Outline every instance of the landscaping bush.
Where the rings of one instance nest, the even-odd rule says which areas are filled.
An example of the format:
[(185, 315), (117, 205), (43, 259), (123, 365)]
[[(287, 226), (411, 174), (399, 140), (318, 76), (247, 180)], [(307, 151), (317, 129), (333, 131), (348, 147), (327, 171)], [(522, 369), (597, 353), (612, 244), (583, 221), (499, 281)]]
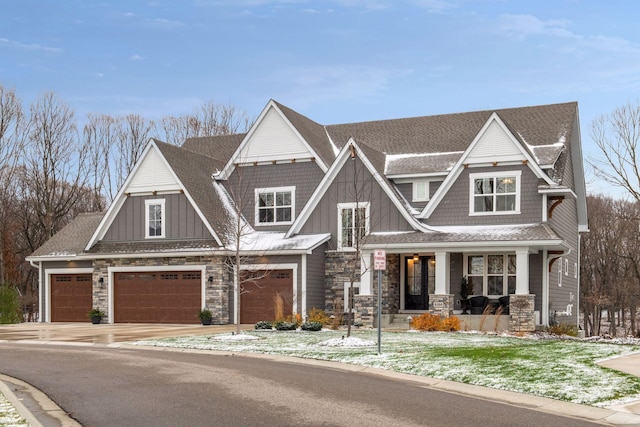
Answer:
[(271, 322), (267, 321), (258, 321), (255, 325), (255, 329), (258, 330), (271, 330), (272, 328), (273, 327)]
[(295, 330), (297, 329), (297, 325), (293, 322), (279, 321), (274, 324), (276, 330), (283, 331), (288, 331)]
[(443, 319), (438, 315), (427, 313), (422, 314), (422, 315), (412, 318), (410, 325), (412, 329), (424, 331), (447, 331), (447, 332), (460, 330), (460, 322), (457, 317), (453, 316)]
[(22, 322), (22, 315), (19, 298), (19, 294), (16, 288), (8, 284), (0, 285), (0, 324), (13, 324)]
[(323, 325), (319, 322), (315, 321), (306, 321), (308, 322), (304, 322), (301, 326), (301, 329), (305, 331), (319, 331), (321, 330)]
[(300, 313), (296, 313), (288, 316), (284, 319), (284, 322), (293, 323), (296, 325), (296, 328), (300, 326), (303, 322), (302, 316)]
[(323, 310), (318, 308), (312, 308), (309, 312), (307, 321), (310, 322), (317, 322), (321, 324), (322, 326), (327, 325), (331, 322), (331, 320), (327, 313)]
[(578, 337), (578, 331), (575, 325), (557, 323), (552, 325), (547, 328), (547, 332), (554, 335), (566, 335), (574, 337)]

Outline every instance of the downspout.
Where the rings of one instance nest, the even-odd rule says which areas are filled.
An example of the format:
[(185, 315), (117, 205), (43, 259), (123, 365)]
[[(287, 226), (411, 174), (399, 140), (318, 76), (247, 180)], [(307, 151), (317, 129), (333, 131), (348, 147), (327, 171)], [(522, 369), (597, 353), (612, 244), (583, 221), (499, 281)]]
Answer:
[(38, 318), (39, 322), (43, 322), (42, 317), (42, 313), (44, 313), (43, 308), (43, 298), (42, 275), (42, 267), (41, 262), (38, 262), (38, 265), (35, 265), (33, 260), (29, 260), (30, 264), (33, 268), (38, 268), (38, 294), (39, 298), (38, 299), (39, 305)]

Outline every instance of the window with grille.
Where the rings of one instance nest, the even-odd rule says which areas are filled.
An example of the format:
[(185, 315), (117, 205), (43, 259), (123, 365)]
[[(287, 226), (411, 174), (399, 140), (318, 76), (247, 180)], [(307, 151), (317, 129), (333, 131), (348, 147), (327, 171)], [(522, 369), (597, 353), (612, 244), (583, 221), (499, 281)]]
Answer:
[(267, 225), (288, 224), (292, 223), (294, 219), (295, 197), (295, 187), (280, 187), (278, 188), (260, 188), (255, 190), (256, 194), (256, 225)]

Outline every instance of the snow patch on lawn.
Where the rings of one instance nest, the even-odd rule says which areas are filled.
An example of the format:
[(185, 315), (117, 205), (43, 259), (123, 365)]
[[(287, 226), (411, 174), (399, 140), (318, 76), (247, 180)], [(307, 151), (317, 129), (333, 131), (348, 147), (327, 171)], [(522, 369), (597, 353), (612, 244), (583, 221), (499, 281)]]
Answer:
[(258, 340), (259, 338), (255, 336), (243, 334), (234, 334), (230, 335), (216, 335), (212, 337), (211, 338), (211, 339), (219, 341), (241, 341), (254, 340)]
[(343, 337), (341, 338), (334, 338), (318, 343), (319, 346), (334, 347), (367, 347), (376, 345), (378, 343), (371, 341), (362, 339), (354, 337)]

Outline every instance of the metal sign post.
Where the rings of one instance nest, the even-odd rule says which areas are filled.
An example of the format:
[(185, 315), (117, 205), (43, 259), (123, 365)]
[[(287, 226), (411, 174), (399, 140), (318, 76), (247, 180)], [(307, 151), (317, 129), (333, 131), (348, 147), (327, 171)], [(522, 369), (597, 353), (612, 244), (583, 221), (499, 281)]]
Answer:
[(381, 310), (382, 302), (382, 271), (386, 269), (386, 254), (385, 250), (378, 249), (374, 251), (374, 268), (377, 272), (378, 279), (377, 312), (378, 345), (378, 355), (382, 354), (381, 353), (381, 322), (382, 308)]

